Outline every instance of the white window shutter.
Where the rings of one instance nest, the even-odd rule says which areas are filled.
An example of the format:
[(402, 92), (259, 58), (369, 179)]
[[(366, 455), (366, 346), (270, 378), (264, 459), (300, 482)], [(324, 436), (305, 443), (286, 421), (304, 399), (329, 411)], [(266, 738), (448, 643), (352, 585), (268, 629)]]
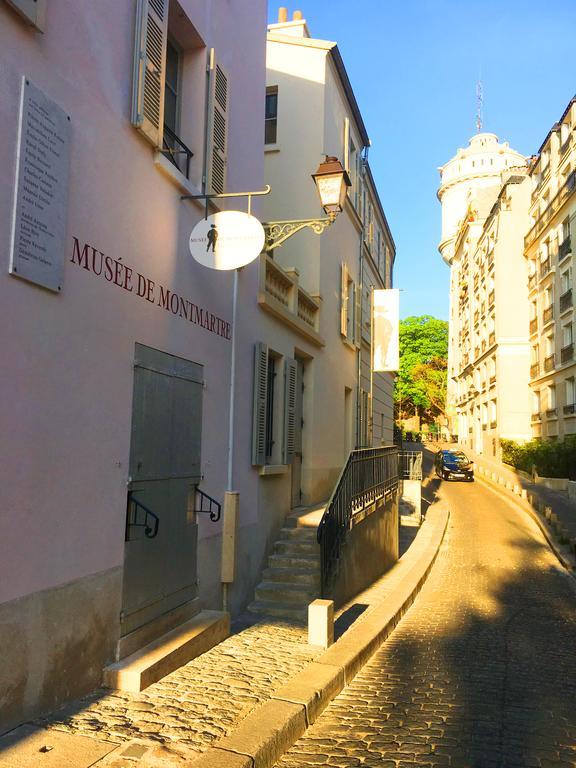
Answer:
[(341, 268), (341, 335), (347, 337), (348, 317), (348, 304), (349, 300), (348, 291), (348, 271), (346, 263), (342, 263)]
[(284, 427), (283, 464), (291, 464), (293, 460), (296, 449), (296, 414), (297, 392), (297, 363), (294, 359), (286, 358), (284, 369)]
[(164, 116), (164, 100), (168, 15), (168, 0), (137, 0), (132, 98), (131, 122), (155, 147), (162, 148)]
[(216, 60), (212, 48), (210, 56), (210, 78), (208, 142), (207, 155), (207, 190), (209, 194), (222, 194), (226, 188), (229, 99), (229, 77), (225, 69)]
[(343, 148), (344, 168), (346, 172), (350, 173), (350, 125), (349, 118), (345, 116), (344, 121), (344, 127)]
[(354, 292), (352, 300), (354, 301), (354, 341), (358, 347), (361, 343), (361, 317), (362, 313), (361, 309), (362, 299), (362, 293), (359, 285), (354, 285)]
[(264, 465), (266, 461), (266, 422), (268, 379), (268, 346), (263, 343), (255, 343), (254, 372), (253, 428), (252, 437), (252, 465)]

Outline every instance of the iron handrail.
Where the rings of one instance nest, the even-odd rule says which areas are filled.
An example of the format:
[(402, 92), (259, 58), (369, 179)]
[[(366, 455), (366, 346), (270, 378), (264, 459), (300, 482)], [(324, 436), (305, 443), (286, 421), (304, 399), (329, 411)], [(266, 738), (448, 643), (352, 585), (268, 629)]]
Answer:
[[(209, 514), (211, 522), (215, 522), (219, 521), (221, 514), (221, 504), (197, 487), (195, 489), (196, 496), (195, 507), (195, 514)], [(208, 505), (208, 509), (204, 507), (205, 501)], [(199, 498), (199, 505), (198, 502), (198, 496)]]
[[(144, 527), (145, 536), (150, 539), (155, 538), (158, 532), (160, 519), (157, 514), (134, 496), (133, 492), (128, 492), (128, 512), (126, 520), (126, 527), (125, 540), (130, 541), (129, 529), (133, 527)], [(144, 511), (144, 522), (138, 522), (138, 510)], [(130, 505), (133, 505), (135, 512), (133, 520), (131, 522), (130, 513)], [(147, 518), (152, 518), (153, 523), (151, 527)]]
[(320, 546), (321, 570), (321, 590), (324, 597), (336, 574), (339, 556), (353, 517), (379, 500), (384, 499), (398, 488), (398, 446), (384, 446), (386, 447), (357, 449), (351, 452), (343, 469), (318, 527), (317, 540)]

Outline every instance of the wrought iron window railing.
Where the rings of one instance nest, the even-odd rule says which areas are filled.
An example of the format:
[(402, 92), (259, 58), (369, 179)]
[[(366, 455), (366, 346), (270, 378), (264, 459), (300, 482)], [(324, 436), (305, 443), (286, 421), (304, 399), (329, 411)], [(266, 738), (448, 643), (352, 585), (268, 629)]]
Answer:
[(321, 583), (322, 595), (325, 596), (337, 573), (338, 561), (353, 517), (377, 502), (387, 500), (398, 488), (398, 448), (393, 446), (386, 447), (357, 449), (351, 452), (322, 518), (317, 531), (317, 540), (320, 546), (321, 564)]
[(188, 179), (189, 177), (190, 163), (193, 153), (176, 134), (166, 125), (164, 125), (163, 138), (163, 149), (161, 150), (183, 175)]
[(566, 291), (560, 296), (560, 312), (563, 312), (572, 307), (573, 300), (572, 299), (572, 290), (571, 288)]
[(573, 359), (574, 345), (571, 343), (561, 348), (561, 364), (567, 363)]

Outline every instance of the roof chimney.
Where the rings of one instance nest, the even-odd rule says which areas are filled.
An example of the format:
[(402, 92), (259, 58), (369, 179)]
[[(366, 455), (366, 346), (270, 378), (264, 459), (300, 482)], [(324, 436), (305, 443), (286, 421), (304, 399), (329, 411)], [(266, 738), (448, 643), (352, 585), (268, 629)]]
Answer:
[(288, 9), (285, 7), (280, 7), (278, 13), (278, 23), (286, 23), (288, 19)]
[(297, 10), (293, 12), (293, 21), (300, 21), (303, 19), (303, 15), (302, 12), (303, 11)]

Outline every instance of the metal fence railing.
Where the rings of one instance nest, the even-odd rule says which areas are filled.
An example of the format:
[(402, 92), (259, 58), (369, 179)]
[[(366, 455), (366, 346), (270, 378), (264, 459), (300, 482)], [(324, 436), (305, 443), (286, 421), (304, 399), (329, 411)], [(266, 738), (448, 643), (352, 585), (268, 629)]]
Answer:
[(422, 451), (399, 451), (399, 475), (400, 479), (409, 480), (422, 480)]
[(386, 498), (398, 489), (398, 449), (394, 446), (385, 447), (358, 449), (351, 452), (323, 516), (317, 531), (317, 539), (320, 545), (322, 594), (324, 597), (335, 576), (341, 549), (350, 526), (352, 517), (376, 502)]

